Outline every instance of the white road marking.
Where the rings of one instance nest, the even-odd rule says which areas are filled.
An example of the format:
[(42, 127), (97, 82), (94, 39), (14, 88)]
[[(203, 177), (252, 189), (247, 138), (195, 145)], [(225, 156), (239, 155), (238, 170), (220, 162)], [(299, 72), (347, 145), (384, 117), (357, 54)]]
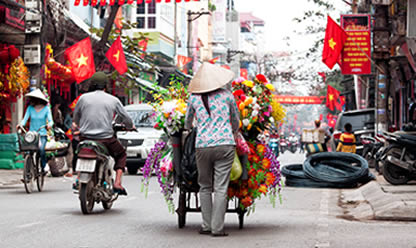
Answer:
[(323, 248), (330, 247), (330, 243), (328, 240), (330, 235), (329, 230), (328, 216), (329, 214), (329, 202), (330, 192), (325, 189), (321, 191), (321, 198), (319, 210), (320, 216), (318, 219), (317, 226), (317, 241), (315, 245), (315, 248)]
[(46, 222), (40, 221), (38, 222), (34, 222), (21, 225), (17, 226), (17, 228), (24, 228), (31, 227), (37, 225), (43, 224)]

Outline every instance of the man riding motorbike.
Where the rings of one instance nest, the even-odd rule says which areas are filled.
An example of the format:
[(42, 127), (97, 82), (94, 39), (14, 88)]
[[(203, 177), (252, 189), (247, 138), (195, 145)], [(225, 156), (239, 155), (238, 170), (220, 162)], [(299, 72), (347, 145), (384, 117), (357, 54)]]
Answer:
[(97, 72), (90, 78), (91, 86), (94, 91), (83, 94), (79, 99), (76, 105), (74, 113), (74, 120), (73, 125), (79, 128), (81, 140), (92, 140), (97, 141), (106, 146), (110, 154), (115, 160), (114, 170), (116, 171), (116, 176), (114, 184), (114, 191), (120, 195), (127, 195), (126, 190), (122, 187), (121, 182), (122, 175), (126, 164), (126, 150), (114, 135), (112, 124), (115, 114), (117, 114), (120, 119), (126, 126), (127, 129), (134, 128), (132, 120), (124, 109), (122, 104), (119, 99), (105, 92), (106, 87), (109, 82), (107, 75), (103, 72)]

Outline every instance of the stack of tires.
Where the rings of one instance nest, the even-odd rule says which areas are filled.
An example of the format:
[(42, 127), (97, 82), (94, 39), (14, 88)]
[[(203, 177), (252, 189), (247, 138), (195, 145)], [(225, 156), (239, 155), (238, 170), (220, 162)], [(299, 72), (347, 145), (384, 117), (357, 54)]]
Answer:
[(18, 140), (17, 134), (13, 133), (15, 134), (0, 134), (0, 169), (12, 169), (23, 168), (23, 156), (18, 154), (19, 151)]
[(332, 152), (324, 152), (314, 154), (308, 157), (303, 164), (295, 164), (282, 167), (282, 173), (286, 178), (286, 185), (296, 187), (337, 188), (352, 188), (356, 187), (360, 184), (364, 184), (376, 178), (369, 172), (367, 160), (358, 155), (350, 153)]

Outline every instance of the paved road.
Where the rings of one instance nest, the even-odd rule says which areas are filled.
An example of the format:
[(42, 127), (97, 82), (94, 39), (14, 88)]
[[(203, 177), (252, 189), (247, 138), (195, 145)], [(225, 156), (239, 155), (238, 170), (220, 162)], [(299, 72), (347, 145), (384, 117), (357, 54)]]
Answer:
[[(340, 191), (332, 189), (310, 189), (285, 187), (283, 191), (283, 204), (273, 208), (266, 198), (257, 202), (256, 212), (245, 218), (244, 229), (239, 230), (237, 214), (226, 214), (226, 230), (231, 236), (224, 238), (213, 238), (209, 236), (202, 236), (197, 233), (200, 221), (200, 213), (190, 213), (187, 217), (187, 226), (183, 229), (177, 229), (177, 215), (169, 214), (155, 180), (152, 181), (148, 198), (144, 200), (144, 194), (140, 192), (140, 176), (126, 176), (124, 182), (130, 195), (115, 202), (114, 209), (104, 212), (100, 206), (96, 206), (94, 215), (86, 216), (81, 214), (77, 197), (71, 190), (71, 180), (62, 178), (48, 180), (44, 192), (26, 195), (23, 185), (0, 187), (0, 247), (141, 247), (227, 247), (288, 247), (292, 248), (319, 247), (416, 247), (414, 235), (416, 231), (416, 223), (406, 222), (382, 222), (378, 221), (356, 222), (338, 218), (344, 211), (337, 206)], [(282, 165), (304, 161), (303, 155), (286, 153), (280, 157)]]

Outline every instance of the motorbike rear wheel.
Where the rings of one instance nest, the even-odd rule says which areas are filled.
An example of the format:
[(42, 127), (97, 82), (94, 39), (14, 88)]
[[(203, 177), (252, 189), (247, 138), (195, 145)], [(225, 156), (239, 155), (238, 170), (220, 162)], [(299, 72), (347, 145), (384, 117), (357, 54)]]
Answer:
[(95, 202), (92, 194), (94, 185), (93, 179), (87, 182), (89, 183), (81, 183), (80, 187), (79, 196), (81, 209), (83, 214), (89, 214), (92, 212), (94, 205)]
[[(409, 172), (387, 161), (384, 161), (383, 172), (383, 177), (391, 184), (395, 185), (399, 185), (406, 184), (409, 180)], [(398, 159), (400, 159), (401, 153), (401, 149), (396, 147), (394, 147), (387, 151), (387, 156), (393, 156)]]

